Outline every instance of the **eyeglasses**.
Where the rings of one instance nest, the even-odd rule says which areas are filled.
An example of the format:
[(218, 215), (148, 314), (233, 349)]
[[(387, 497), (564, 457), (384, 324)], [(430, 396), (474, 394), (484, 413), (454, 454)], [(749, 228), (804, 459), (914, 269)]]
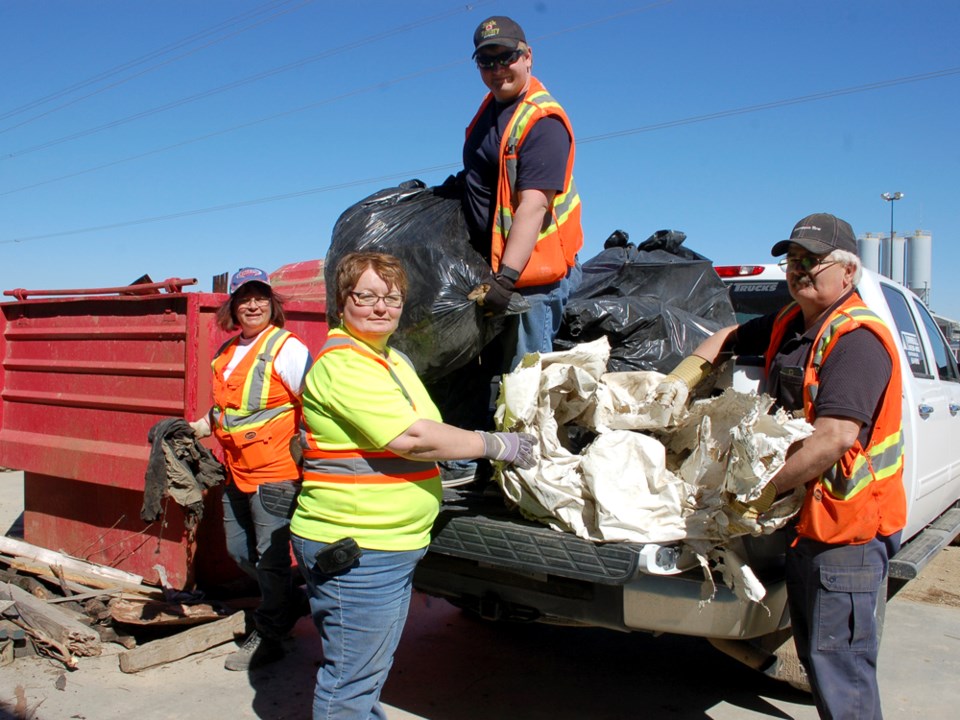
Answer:
[(778, 262), (779, 267), (786, 272), (789, 270), (799, 270), (806, 273), (810, 273), (817, 269), (831, 265), (836, 264), (836, 261), (829, 261), (825, 262), (823, 258), (819, 258), (814, 256), (804, 256), (802, 257), (788, 257), (783, 259)]
[(270, 305), (271, 299), (266, 297), (248, 297), (238, 301), (236, 306), (240, 307), (246, 305), (253, 304), (259, 307), (266, 307)]
[(488, 70), (492, 69), (497, 65), (504, 68), (508, 67), (513, 64), (522, 57), (526, 55), (526, 51), (519, 49), (495, 55), (477, 55), (475, 59), (476, 64), (479, 69)]
[(357, 305), (361, 307), (371, 307), (376, 305), (378, 301), (382, 300), (387, 308), (400, 308), (403, 304), (404, 300), (402, 295), (398, 294), (391, 294), (383, 296), (367, 292), (349, 292), (349, 294)]

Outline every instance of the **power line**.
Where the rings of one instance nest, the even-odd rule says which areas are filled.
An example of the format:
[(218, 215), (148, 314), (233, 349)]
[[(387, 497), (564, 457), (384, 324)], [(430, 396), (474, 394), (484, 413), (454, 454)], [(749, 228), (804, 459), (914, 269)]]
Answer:
[[(469, 62), (467, 58), (435, 66), (383, 82), (379, 82), (340, 95), (320, 100), (300, 107), (266, 116), (216, 131), (131, 156), (34, 183), (0, 192), (0, 197), (28, 190), (141, 159), (229, 133), (336, 102), (351, 97), (376, 91), (380, 91), (391, 86), (446, 70)], [(642, 7), (635, 8), (534, 38), (533, 42), (584, 29), (584, 28), (620, 19), (626, 16), (653, 9), (676, 1), (674, 0), (662, 0)]]
[[(169, 44), (135, 59), (116, 66), (72, 85), (1, 114), (0, 121), (12, 117), (110, 78), (204, 38), (242, 22), (250, 17), (269, 11), (271, 6), (288, 4), (292, 0), (272, 0), (270, 2), (198, 32), (174, 43)], [(219, 38), (112, 83), (1, 130), (0, 134), (15, 129), (81, 101), (180, 60), (204, 49), (271, 21), (281, 16), (299, 9), (315, 0), (301, 0), (297, 6), (277, 12), (273, 15)]]
[(198, 93), (106, 123), (6, 154), (0, 160), (7, 160), (84, 137), (140, 119), (154, 115), (255, 82), (313, 63), (350, 50), (356, 49), (405, 32), (467, 12), (472, 12), (476, 7), (488, 4), (493, 0), (482, 1), (403, 25), (323, 52), (285, 65), (280, 66)]
[(592, 136), (576, 142), (580, 144), (610, 139), (629, 135), (674, 127), (782, 107), (895, 86), (953, 75), (960, 74), (960, 66), (941, 70), (862, 85), (817, 93), (786, 99), (705, 114)]
[(20, 192), (136, 160), (175, 149), (288, 116), (337, 102), (352, 97), (374, 91), (379, 91), (400, 83), (412, 80), (461, 65), (470, 61), (463, 59), (430, 68), (386, 81), (355, 89), (343, 94), (327, 98), (296, 108), (276, 113), (216, 131), (124, 158), (24, 186), (0, 192), (0, 197)]
[(421, 174), (459, 167), (459, 164), (451, 163), (381, 176), (346, 182), (271, 196), (241, 201), (203, 208), (98, 226), (5, 240), (0, 240), (0, 244), (11, 244), (43, 239), (48, 239), (91, 232), (114, 229), (234, 209), (295, 198), (368, 184), (401, 178), (407, 179)]
[[(280, 201), (352, 187), (382, 182), (399, 178), (409, 178), (431, 172), (455, 169), (461, 167), (460, 162), (440, 165), (362, 179), (282, 194), (269, 196), (174, 213), (97, 226), (4, 240), (0, 240), (0, 244), (10, 244), (54, 238), (163, 221)], [(804, 103), (817, 101), (904, 84), (960, 74), (960, 66), (926, 73), (811, 94), (807, 95), (690, 117), (592, 136), (577, 141), (580, 145), (609, 140), (635, 134), (663, 129)]]

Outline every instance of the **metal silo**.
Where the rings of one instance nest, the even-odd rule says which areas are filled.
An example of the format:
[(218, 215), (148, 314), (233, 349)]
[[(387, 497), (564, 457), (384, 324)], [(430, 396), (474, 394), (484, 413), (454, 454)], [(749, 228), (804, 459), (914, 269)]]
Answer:
[(906, 286), (906, 237), (894, 235), (890, 244), (891, 253), (890, 258), (890, 272), (889, 277), (896, 282)]
[(880, 272), (880, 238), (872, 233), (868, 232), (857, 240), (858, 250), (858, 254), (861, 259), (864, 268), (878, 273)]
[(908, 238), (907, 247), (907, 266), (906, 285), (929, 305), (930, 299), (930, 291), (932, 284), (932, 238), (931, 234), (921, 230), (917, 230)]

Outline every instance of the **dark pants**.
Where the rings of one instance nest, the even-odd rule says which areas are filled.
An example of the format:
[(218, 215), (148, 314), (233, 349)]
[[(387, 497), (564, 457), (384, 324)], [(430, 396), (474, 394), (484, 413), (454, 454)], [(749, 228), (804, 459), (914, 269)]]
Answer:
[(898, 542), (896, 538), (875, 538), (864, 545), (829, 545), (802, 538), (787, 550), (786, 575), (791, 622), (798, 655), (808, 673), (818, 713), (825, 720), (855, 719), (860, 720), (878, 720), (882, 717), (876, 671), (879, 646), (876, 617), (879, 593), (888, 568), (888, 548), (893, 551)]
[(261, 595), (261, 603), (254, 613), (256, 628), (263, 636), (272, 639), (280, 639), (292, 629), (299, 616), (291, 566), (289, 519), (271, 514), (263, 506), (257, 493), (245, 493), (231, 483), (226, 488), (223, 496), (224, 526), (228, 553), (244, 572), (257, 581)]

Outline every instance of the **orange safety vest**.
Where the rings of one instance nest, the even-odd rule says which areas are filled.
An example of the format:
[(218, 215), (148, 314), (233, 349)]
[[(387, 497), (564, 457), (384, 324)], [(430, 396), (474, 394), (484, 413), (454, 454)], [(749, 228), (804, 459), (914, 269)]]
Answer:
[[(906, 499), (902, 480), (904, 457), (904, 443), (902, 429), (902, 381), (899, 353), (886, 324), (864, 304), (858, 294), (853, 293), (824, 321), (815, 339), (805, 368), (803, 388), (803, 405), (806, 420), (812, 424), (816, 418), (814, 404), (819, 386), (820, 369), (841, 336), (858, 328), (870, 329), (883, 344), (892, 361), (891, 377), (881, 399), (881, 405), (865, 448), (858, 439), (830, 470), (809, 483), (797, 525), (798, 535), (828, 544), (864, 544), (879, 535), (890, 535), (902, 529), (906, 521)], [(801, 310), (792, 302), (780, 312), (775, 321), (766, 355), (766, 371), (769, 376), (772, 359), (782, 342), (788, 326)]]
[[(388, 450), (379, 451), (358, 449), (336, 450), (321, 450), (305, 423), (301, 423), (300, 436), (304, 459), (303, 478), (305, 482), (342, 483), (359, 486), (374, 484), (407, 484), (435, 478), (440, 474), (436, 463), (412, 460), (400, 456)], [(316, 360), (328, 352), (339, 351), (349, 351), (356, 352), (382, 365), (398, 385), (412, 406), (413, 401), (386, 359), (368, 350), (351, 338), (343, 336), (329, 337), (318, 354)], [(408, 484), (408, 491), (419, 497), (420, 491)], [(395, 348), (393, 352), (402, 355)]]
[(239, 336), (227, 342), (217, 353), (212, 361), (214, 406), (212, 413), (214, 434), (224, 449), (226, 464), (237, 487), (245, 492), (252, 492), (262, 483), (295, 480), (301, 474), (289, 451), (290, 439), (295, 436), (300, 414), (298, 398), (284, 383), (274, 367), (274, 361), (285, 341), (294, 336), (291, 332), (270, 325), (226, 379), (223, 374), (238, 346)]
[[(521, 271), (516, 286), (521, 287), (546, 285), (561, 280), (575, 263), (576, 256), (583, 244), (580, 198), (573, 177), (575, 150), (574, 136), (571, 124), (564, 110), (535, 77), (531, 77), (526, 95), (518, 104), (502, 136), (500, 147), (500, 166), (491, 245), (491, 266), (498, 272), (517, 204), (516, 178), (519, 151), (524, 140), (535, 123), (545, 117), (555, 117), (562, 121), (571, 139), (563, 190), (555, 196), (539, 233), (536, 244), (527, 265)], [(493, 98), (492, 92), (488, 94), (465, 132), (468, 138), (479, 119)]]

